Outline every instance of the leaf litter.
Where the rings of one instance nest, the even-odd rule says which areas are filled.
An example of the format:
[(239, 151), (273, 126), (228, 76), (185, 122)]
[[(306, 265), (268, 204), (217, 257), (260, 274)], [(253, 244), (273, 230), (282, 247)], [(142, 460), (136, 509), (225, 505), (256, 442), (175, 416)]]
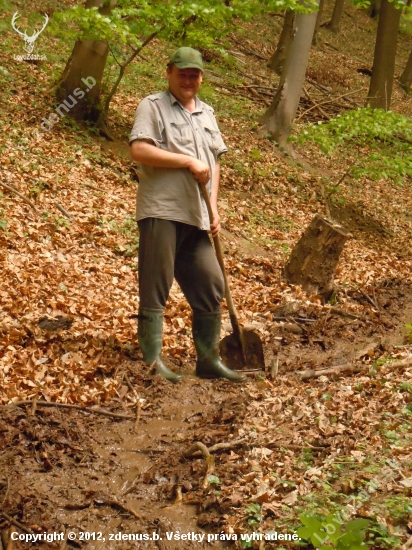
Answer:
[[(27, 135), (52, 108), (46, 89), (48, 74), (42, 67), (22, 63), (11, 66), (16, 90), (0, 92), (9, 112), (1, 124), (2, 181), (35, 203), (38, 213), (13, 193), (1, 189), (0, 263), (2, 271), (0, 329), (1, 422), (0, 427), (0, 510), (35, 532), (72, 528), (99, 531), (105, 523), (111, 531), (142, 532), (175, 530), (235, 534), (257, 531), (295, 532), (302, 512), (330, 513), (343, 506), (373, 479), (379, 489), (353, 513), (374, 519), (399, 541), (406, 541), (411, 529), (410, 486), (411, 470), (410, 419), (412, 363), (407, 325), (411, 323), (410, 180), (401, 188), (389, 181), (342, 181), (339, 197), (352, 207), (336, 204), (332, 213), (354, 234), (343, 251), (336, 275), (335, 304), (327, 304), (282, 281), (282, 268), (290, 251), (315, 213), (324, 210), (320, 172), (337, 181), (347, 166), (331, 165), (309, 146), (299, 152), (316, 163), (319, 173), (304, 173), (281, 160), (269, 142), (259, 138), (249, 116), (233, 117), (221, 112), (219, 121), (230, 152), (223, 162), (221, 213), (227, 267), (241, 323), (257, 329), (266, 345), (266, 373), (252, 375), (241, 389), (221, 381), (201, 381), (189, 376), (177, 388), (153, 377), (141, 361), (136, 342), (137, 283), (136, 278), (138, 237), (133, 220), (136, 182), (122, 143), (107, 147), (104, 141), (62, 121), (49, 133)], [(190, 334), (190, 310), (177, 286), (173, 287), (165, 317), (164, 352), (183, 373), (193, 372), (195, 356)], [(130, 125), (138, 97), (131, 101), (126, 90), (113, 101), (113, 119)], [(359, 374), (322, 376), (302, 382), (298, 373), (346, 364), (358, 365)], [(205, 478), (207, 464), (202, 454), (184, 458), (184, 452), (199, 441), (214, 452), (214, 474)], [(135, 417), (140, 402), (140, 423), (90, 416), (86, 408), (98, 407)], [(268, 79), (261, 62), (249, 52), (247, 60), (256, 70), (238, 69), (242, 78)], [(309, 78), (324, 85), (320, 51), (313, 51)], [(264, 30), (245, 25), (257, 39), (252, 51), (271, 51)], [(36, 400), (83, 406), (86, 412), (36, 406)], [(389, 481), (380, 481), (379, 472), (389, 458), (398, 465)], [(406, 114), (411, 106), (396, 89), (393, 106)], [(255, 118), (261, 108), (240, 97), (239, 101)], [(345, 91), (345, 78), (335, 75), (336, 95)], [(34, 74), (39, 87), (34, 96), (28, 83)], [(336, 63), (335, 74), (352, 66)], [(226, 333), (232, 330), (224, 309)], [(126, 383), (125, 373), (136, 391), (132, 392)], [(1, 61), (8, 65), (8, 57), (3, 51)], [(15, 405), (29, 399), (34, 405)], [(100, 547), (90, 541), (84, 548)]]

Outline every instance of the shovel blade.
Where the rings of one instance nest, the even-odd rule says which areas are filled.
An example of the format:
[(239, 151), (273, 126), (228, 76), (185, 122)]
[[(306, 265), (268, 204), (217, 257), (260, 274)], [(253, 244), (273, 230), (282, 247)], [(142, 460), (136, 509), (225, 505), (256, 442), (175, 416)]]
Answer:
[(243, 338), (246, 362), (244, 361), (242, 351), (242, 345), (239, 338), (233, 333), (223, 338), (220, 343), (220, 354), (224, 363), (232, 370), (251, 369), (260, 369), (264, 370), (264, 356), (262, 343), (260, 338), (253, 330), (241, 329)]

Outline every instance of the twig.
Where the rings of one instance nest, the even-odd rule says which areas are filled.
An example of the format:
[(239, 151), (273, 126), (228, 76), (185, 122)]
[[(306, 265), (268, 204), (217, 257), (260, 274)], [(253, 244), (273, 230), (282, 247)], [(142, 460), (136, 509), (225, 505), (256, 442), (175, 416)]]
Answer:
[[(313, 98), (310, 95), (308, 91), (304, 86), (303, 90), (308, 99), (312, 102), (313, 106), (313, 107), (306, 111), (307, 112), (312, 109), (315, 108), (319, 111), (319, 113), (323, 116), (328, 120), (332, 119), (331, 118), (320, 106), (322, 104), (317, 104)], [(296, 122), (302, 117), (304, 113), (301, 114), (296, 120)]]
[(308, 449), (309, 448), (314, 450), (323, 451), (324, 451), (326, 447), (315, 446), (309, 445), (311, 444), (302, 445), (290, 444), (286, 444), (274, 442), (268, 442), (265, 446), (268, 448), (274, 447), (277, 448), (284, 448), (294, 450)]
[(94, 186), (91, 184), (83, 183), (85, 184), (79, 184), (80, 187), (85, 187), (90, 188), (96, 191), (101, 192), (102, 192), (102, 189), (97, 188), (99, 187)]
[(291, 317), (273, 317), (272, 320), (275, 321), (285, 321), (289, 319), (287, 318), (292, 318), (295, 322), (312, 323), (317, 321), (317, 319), (303, 318), (298, 317), (294, 317), (290, 316)]
[(119, 508), (125, 511), (137, 519), (142, 519), (142, 516), (141, 516), (133, 510), (120, 502), (116, 499), (112, 498), (106, 498), (96, 497), (92, 499), (79, 504), (73, 503), (75, 504), (69, 504), (65, 505), (65, 509), (75, 510), (84, 509), (89, 507), (93, 503), (99, 506), (103, 506), (105, 505)]
[(4, 511), (0, 511), (0, 515), (1, 515), (5, 518), (13, 525), (17, 527), (22, 530), (22, 531), (33, 535), (34, 531), (19, 522), (5, 512)]
[[(68, 408), (78, 410), (87, 413), (92, 413), (115, 418), (127, 419), (131, 419), (135, 418), (131, 415), (128, 415), (106, 411), (102, 409), (94, 408), (87, 408), (76, 405), (60, 403), (55, 402), (37, 401), (37, 406), (54, 406), (62, 408)], [(32, 405), (34, 401), (28, 400), (13, 402), (11, 405), (17, 406), (28, 405)]]
[(288, 316), (287, 315), (287, 320), (291, 322), (295, 325), (299, 327), (306, 335), (307, 333), (307, 329), (305, 327), (298, 324), (295, 318)]
[(239, 438), (241, 439), (236, 439), (230, 442), (226, 442), (218, 443), (208, 448), (209, 453), (215, 452), (221, 450), (225, 450), (234, 448), (242, 445), (248, 440), (245, 438)]
[(271, 379), (273, 380), (277, 377), (279, 364), (279, 358), (277, 355), (276, 360), (276, 364), (275, 362), (273, 358), (272, 357), (271, 372)]
[(54, 203), (55, 205), (62, 214), (70, 220), (73, 220), (73, 218), (65, 208), (55, 201)]
[(375, 309), (378, 309), (377, 305), (374, 302), (370, 296), (360, 288), (359, 287), (359, 291), (368, 301)]
[(129, 487), (122, 492), (121, 495), (123, 497), (130, 493), (136, 486), (138, 484), (142, 482), (144, 474), (145, 474), (153, 468), (153, 464), (143, 471), (143, 473), (138, 475)]
[(138, 394), (131, 383), (129, 379), (127, 374), (125, 372), (124, 377), (126, 382), (128, 386), (131, 390), (134, 395), (136, 399), (137, 410), (136, 413), (136, 419), (134, 427), (134, 431), (136, 432), (138, 424), (139, 424), (141, 415), (141, 400)]
[(214, 470), (214, 457), (210, 453), (208, 449), (204, 444), (200, 442), (196, 442), (187, 450), (183, 452), (183, 456), (188, 457), (192, 456), (196, 451), (201, 451), (206, 460), (207, 467), (206, 472), (202, 486), (204, 489), (208, 487), (209, 483), (208, 477)]
[(123, 510), (131, 515), (137, 519), (142, 519), (142, 516), (137, 513), (132, 509), (123, 504), (117, 500), (115, 499), (111, 499), (103, 500), (97, 499), (99, 500), (94, 503), (99, 504), (108, 505), (113, 507), (117, 507)]
[[(306, 114), (312, 110), (321, 106), (322, 105), (330, 104), (335, 102), (336, 100), (353, 95), (359, 92), (364, 90), (366, 88), (361, 88), (357, 90), (338, 96), (335, 98), (323, 101), (323, 102), (316, 104), (312, 98), (310, 97), (305, 88), (304, 89), (305, 93), (310, 100), (311, 102), (312, 100), (313, 106), (305, 111), (294, 121), (297, 122)], [(327, 114), (326, 116), (330, 121), (330, 118)]]
[(362, 367), (356, 366), (349, 364), (344, 364), (346, 365), (341, 365), (325, 369), (319, 370), (308, 369), (303, 371), (299, 371), (296, 373), (300, 378), (301, 380), (305, 380), (313, 378), (317, 378), (324, 375), (333, 374), (338, 374), (345, 371), (356, 372), (360, 372), (362, 369)]
[(358, 161), (354, 160), (349, 166), (342, 176), (340, 178), (337, 183), (334, 187), (332, 191), (330, 191), (327, 195), (326, 200), (328, 200), (331, 194), (332, 195), (334, 192), (336, 187), (340, 186), (340, 185), (349, 174), (352, 168), (355, 164)]
[(361, 318), (361, 317), (341, 309), (335, 306), (332, 306), (329, 310), (331, 314), (339, 315), (345, 317), (356, 320)]
[(176, 484), (174, 488), (175, 493), (175, 497), (174, 501), (171, 506), (167, 506), (163, 509), (171, 509), (182, 503), (182, 489), (181, 485), (177, 484)]
[(379, 312), (379, 307), (377, 301), (375, 292), (375, 288), (374, 287), (372, 288), (374, 300), (375, 305)]
[(6, 184), (0, 181), (0, 186), (1, 186), (19, 197), (25, 202), (39, 215), (40, 215), (40, 213), (37, 209), (33, 202), (18, 191), (9, 185)]

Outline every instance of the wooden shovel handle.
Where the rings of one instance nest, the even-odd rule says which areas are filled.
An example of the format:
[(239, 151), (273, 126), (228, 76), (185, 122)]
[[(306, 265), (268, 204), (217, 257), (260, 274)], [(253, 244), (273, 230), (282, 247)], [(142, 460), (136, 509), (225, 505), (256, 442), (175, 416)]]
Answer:
[[(235, 335), (241, 338), (241, 330), (238, 319), (236, 310), (232, 298), (224, 264), (223, 256), (219, 236), (214, 236), (213, 240), (217, 259), (223, 274), (225, 286), (225, 296), (232, 326)], [(214, 218), (209, 196), (205, 185), (200, 185), (201, 189), (208, 211), (210, 223), (212, 224)], [(243, 341), (242, 346), (243, 348)]]

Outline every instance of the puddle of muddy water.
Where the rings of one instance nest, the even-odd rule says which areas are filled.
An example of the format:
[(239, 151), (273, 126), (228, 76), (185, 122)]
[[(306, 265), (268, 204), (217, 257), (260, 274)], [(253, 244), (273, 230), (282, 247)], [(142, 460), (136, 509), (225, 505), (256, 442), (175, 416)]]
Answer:
[[(26, 457), (20, 467), (25, 489), (36, 494), (39, 502), (47, 502), (55, 525), (65, 525), (72, 532), (92, 534), (82, 536), (92, 540), (82, 540), (81, 548), (87, 550), (124, 550), (135, 548), (154, 550), (183, 550), (193, 548), (226, 548), (228, 543), (220, 542), (206, 543), (193, 540), (167, 540), (166, 533), (208, 535), (197, 524), (197, 506), (180, 503), (174, 504), (173, 486), (176, 481), (173, 468), (161, 474), (157, 472), (159, 458), (165, 464), (165, 453), (172, 443), (182, 443), (182, 451), (186, 446), (187, 434), (191, 427), (191, 419), (207, 414), (211, 417), (230, 392), (224, 390), (220, 392), (207, 385), (200, 391), (195, 387), (199, 382), (189, 379), (171, 391), (168, 387), (167, 396), (159, 399), (151, 412), (142, 418), (140, 423), (136, 428), (133, 421), (121, 422), (107, 422), (100, 418), (88, 420), (94, 443), (77, 465), (67, 462), (67, 468), (54, 467), (48, 471), (42, 471), (32, 457)], [(107, 499), (117, 499), (136, 516), (107, 503)], [(127, 540), (128, 534), (145, 535), (163, 540)], [(122, 534), (126, 536), (126, 540), (119, 540)], [(148, 478), (142, 477), (149, 471)], [(133, 490), (127, 493), (133, 484)]]

